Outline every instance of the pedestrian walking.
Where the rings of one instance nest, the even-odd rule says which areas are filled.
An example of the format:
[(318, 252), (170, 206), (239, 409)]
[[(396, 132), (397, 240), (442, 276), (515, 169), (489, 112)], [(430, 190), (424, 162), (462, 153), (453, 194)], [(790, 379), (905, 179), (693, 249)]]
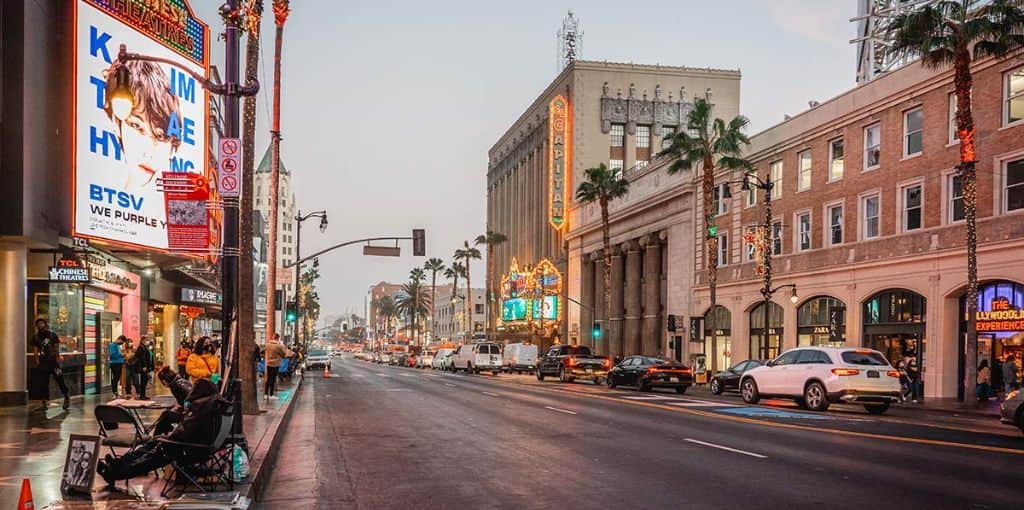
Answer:
[(991, 395), (990, 376), (989, 360), (982, 360), (978, 368), (977, 375), (977, 382), (976, 393), (979, 401), (988, 401)]
[(909, 398), (911, 394), (910, 381), (907, 372), (907, 364), (904, 359), (900, 359), (897, 363), (896, 367), (899, 374), (900, 392), (900, 397), (901, 403), (905, 403)]
[(1003, 381), (1005, 388), (1007, 394), (1017, 389), (1019, 380), (1017, 375), (1016, 358), (1011, 354), (1005, 358), (1003, 365)]
[(209, 336), (202, 336), (196, 343), (186, 363), (186, 369), (188, 374), (192, 380), (207, 379), (213, 381), (215, 373), (219, 378), (220, 359), (215, 353), (215, 348)]
[(264, 399), (276, 398), (276, 383), (283, 358), (288, 358), (295, 354), (280, 342), (280, 334), (275, 334), (270, 341), (267, 342), (265, 350), (265, 359), (266, 373), (264, 389)]
[(907, 363), (907, 374), (910, 381), (911, 394), (912, 402), (915, 404), (919, 403), (919, 399), (921, 398), (920, 391), (920, 372), (918, 367), (916, 358), (910, 357)]
[(124, 370), (125, 374), (124, 387), (124, 394), (121, 396), (130, 399), (135, 393), (135, 389), (137, 386), (137, 377), (135, 356), (136, 350), (134, 343), (130, 338), (125, 337), (122, 346), (122, 352), (124, 359)]
[[(69, 391), (65, 383), (61, 367), (60, 340), (58, 335), (49, 329), (47, 319), (39, 318), (34, 322), (37, 332), (30, 343), (35, 355), (35, 363), (38, 368), (46, 373), (47, 386), (51, 376), (55, 380), (63, 396), (63, 410), (69, 409), (70, 405)], [(44, 400), (43, 409), (47, 406)]]
[(121, 345), (128, 339), (122, 334), (110, 344), (108, 348), (108, 363), (110, 374), (111, 389), (114, 398), (119, 398), (119, 387), (123, 372), (124, 358)]
[(154, 362), (152, 353), (150, 347), (151, 347), (149, 337), (144, 337), (140, 340), (140, 344), (135, 354), (135, 369), (137, 374), (136, 387), (138, 398), (144, 400), (148, 400), (147, 389), (150, 379), (150, 375), (154, 369)]
[(192, 352), (190, 346), (190, 342), (182, 342), (176, 354), (176, 361), (179, 375), (187, 380), (188, 378), (186, 367), (188, 359)]

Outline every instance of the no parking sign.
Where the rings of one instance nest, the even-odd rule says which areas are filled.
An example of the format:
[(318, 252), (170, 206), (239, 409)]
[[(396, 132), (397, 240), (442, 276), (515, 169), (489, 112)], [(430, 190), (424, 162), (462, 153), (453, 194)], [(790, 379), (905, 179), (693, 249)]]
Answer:
[(222, 197), (229, 198), (239, 198), (241, 189), (240, 167), (241, 147), (239, 138), (224, 138), (220, 140), (219, 149), (218, 189)]

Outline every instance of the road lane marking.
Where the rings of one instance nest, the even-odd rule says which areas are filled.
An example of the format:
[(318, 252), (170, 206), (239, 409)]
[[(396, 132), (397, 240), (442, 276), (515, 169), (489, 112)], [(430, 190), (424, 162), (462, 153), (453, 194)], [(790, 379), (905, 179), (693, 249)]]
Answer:
[(457, 386), (454, 384), (449, 383), (445, 383), (446, 386), (455, 387)]
[(733, 404), (721, 403), (716, 402), (704, 401), (678, 401), (674, 402), (666, 402), (666, 404), (675, 406), (688, 407), (737, 407)]
[(427, 373), (426, 376), (431, 377), (440, 377), (440, 375)]
[(381, 377), (390, 377), (390, 375), (388, 374), (381, 373), (377, 373), (375, 374)]
[[(676, 401), (679, 399), (671, 397), (656, 395), (645, 395), (641, 396), (623, 396), (622, 398), (630, 400), (652, 401), (665, 400)], [(578, 393), (584, 393), (583, 391)]]
[(389, 388), (391, 389), (386, 389), (386, 391), (409, 391), (409, 389), (405, 388)]
[(500, 395), (491, 392), (483, 391), (482, 393), (489, 396), (495, 397), (499, 397)]
[(758, 454), (725, 446), (689, 438), (685, 438), (684, 441), (718, 449), (762, 459), (767, 458), (765, 455)]
[(349, 376), (359, 378), (365, 377), (365, 374), (352, 374)]
[(577, 413), (572, 411), (562, 409), (549, 406), (545, 406), (546, 409), (552, 410), (554, 411), (572, 415), (577, 415)]
[(404, 377), (412, 377), (416, 376), (414, 374), (404, 373), (402, 374), (400, 374)]

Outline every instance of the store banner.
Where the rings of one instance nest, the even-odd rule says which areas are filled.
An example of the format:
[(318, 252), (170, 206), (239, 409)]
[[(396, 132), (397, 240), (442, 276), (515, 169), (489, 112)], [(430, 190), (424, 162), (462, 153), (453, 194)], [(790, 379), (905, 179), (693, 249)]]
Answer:
[(57, 265), (49, 267), (48, 276), (49, 282), (70, 283), (88, 283), (91, 279), (89, 270), (85, 263), (77, 259), (71, 258), (62, 258), (57, 261)]
[(167, 224), (168, 249), (173, 252), (184, 252), (205, 253), (210, 251), (210, 225), (211, 217), (208, 207), (210, 192), (209, 182), (200, 174), (163, 172), (162, 186), (167, 214)]
[(222, 305), (222, 294), (218, 292), (210, 290), (198, 288), (184, 287), (181, 290), (181, 303), (194, 303), (203, 304)]
[[(183, 239), (170, 234), (181, 233), (181, 229), (169, 228), (167, 203), (158, 185), (165, 174), (196, 174), (209, 180), (209, 133), (208, 94), (183, 68), (208, 77), (208, 27), (196, 18), (185, 0), (135, 1), (113, 0), (75, 0), (74, 70), (73, 171), (73, 229), (76, 236), (103, 239), (148, 248), (170, 250), (177, 241), (195, 247), (202, 237), (189, 228)], [(140, 59), (121, 63), (117, 57), (122, 44), (129, 54), (168, 59), (178, 65), (151, 62)]]

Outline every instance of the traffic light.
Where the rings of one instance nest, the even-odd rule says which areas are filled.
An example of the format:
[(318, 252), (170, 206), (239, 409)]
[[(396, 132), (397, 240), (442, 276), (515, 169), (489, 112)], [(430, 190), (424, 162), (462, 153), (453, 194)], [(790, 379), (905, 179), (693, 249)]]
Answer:
[(601, 330), (601, 326), (602, 325), (594, 323), (592, 330), (592, 338), (595, 340), (599, 340), (601, 337), (602, 332)]
[(667, 317), (667, 330), (670, 332), (675, 332), (677, 329), (677, 316), (670, 313)]
[(413, 229), (412, 233), (413, 249), (413, 256), (425, 256), (425, 229)]
[(708, 237), (709, 239), (718, 237), (717, 236), (717, 225), (709, 225), (708, 228)]
[(287, 304), (287, 308), (285, 317), (285, 321), (289, 323), (297, 321), (297, 307), (295, 301), (289, 301)]

